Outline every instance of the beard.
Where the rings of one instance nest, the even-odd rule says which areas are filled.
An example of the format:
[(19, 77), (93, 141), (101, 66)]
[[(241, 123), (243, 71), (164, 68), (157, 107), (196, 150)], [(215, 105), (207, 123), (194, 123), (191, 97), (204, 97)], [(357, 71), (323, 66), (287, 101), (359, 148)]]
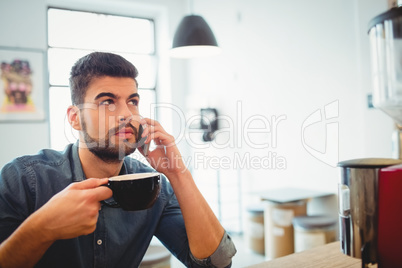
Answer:
[[(136, 143), (130, 143), (126, 138), (117, 144), (111, 144), (110, 137), (114, 135), (121, 129), (125, 127), (129, 127), (133, 129), (133, 133), (136, 138), (136, 142), (139, 138), (137, 128), (133, 126), (129, 123), (120, 125), (117, 127), (110, 130), (103, 139), (97, 139), (92, 137), (88, 134), (87, 127), (85, 120), (82, 120), (82, 125), (84, 137), (84, 140), (90, 152), (103, 161), (107, 163), (115, 163), (119, 162), (124, 159), (124, 157), (131, 154), (135, 152), (136, 148)], [(116, 141), (118, 138), (116, 136)]]

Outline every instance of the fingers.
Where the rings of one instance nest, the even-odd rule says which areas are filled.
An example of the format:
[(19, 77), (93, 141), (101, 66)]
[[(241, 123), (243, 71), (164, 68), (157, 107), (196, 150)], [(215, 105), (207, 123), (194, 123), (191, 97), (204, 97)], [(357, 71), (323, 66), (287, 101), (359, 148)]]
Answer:
[(112, 190), (107, 187), (99, 187), (108, 183), (108, 178), (100, 179), (90, 178), (92, 179), (87, 179), (83, 181), (75, 183), (72, 183), (69, 187), (70, 190), (90, 190), (93, 200), (97, 201), (101, 201), (110, 198), (112, 195)]
[(111, 189), (107, 187), (103, 186), (104, 187), (98, 187), (92, 190), (92, 194), (94, 195), (95, 200), (100, 201), (107, 199), (111, 197), (112, 197), (113, 193)]
[(166, 132), (158, 121), (147, 118), (143, 118), (141, 121), (141, 124), (146, 124), (147, 126), (144, 130), (142, 137), (144, 137), (151, 133), (151, 132), (155, 132), (159, 131), (163, 132), (167, 133)]
[(108, 183), (108, 179), (107, 178), (99, 179), (91, 178), (83, 181), (71, 184), (70, 188), (79, 190), (92, 189), (98, 187), (102, 185), (106, 185)]
[(161, 126), (159, 122), (155, 120), (148, 118), (143, 118), (141, 121), (142, 124), (147, 124), (149, 126)]
[(143, 131), (142, 137), (148, 136), (145, 142), (146, 143), (150, 143), (153, 139), (156, 145), (170, 146), (175, 145), (174, 138), (172, 135), (168, 134), (160, 124), (158, 121), (147, 118), (145, 118), (140, 122), (145, 123), (149, 126)]
[(175, 144), (175, 142), (174, 137), (166, 133), (156, 132), (151, 134), (151, 137), (154, 141), (157, 146), (163, 146), (167, 147), (174, 146)]

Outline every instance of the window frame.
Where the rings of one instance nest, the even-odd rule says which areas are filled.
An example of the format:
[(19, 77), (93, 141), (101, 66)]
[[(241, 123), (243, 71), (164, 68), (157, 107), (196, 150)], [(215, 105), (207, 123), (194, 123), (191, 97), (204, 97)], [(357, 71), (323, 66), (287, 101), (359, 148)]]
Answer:
[[(141, 87), (141, 83), (139, 86), (139, 91), (153, 91), (154, 97), (154, 102), (158, 104), (158, 97), (157, 90), (159, 77), (158, 76), (158, 71), (161, 67), (159, 66), (158, 57), (158, 50), (156, 18), (153, 16), (145, 17), (147, 16), (142, 16), (122, 14), (119, 12), (106, 12), (99, 10), (88, 10), (84, 8), (68, 7), (60, 7), (56, 5), (47, 5), (47, 21), (46, 26), (49, 27), (49, 10), (54, 9), (89, 13), (96, 14), (106, 15), (129, 18), (149, 20), (153, 25), (153, 49), (152, 53), (147, 54), (143, 53), (136, 53), (124, 51), (117, 51), (105, 50), (108, 51), (118, 53), (123, 53), (133, 55), (143, 55), (150, 56), (154, 57), (155, 62), (155, 75), (154, 80), (153, 87)], [(70, 49), (85, 50), (89, 53), (96, 50), (91, 50), (83, 48), (58, 47), (54, 46), (50, 46), (49, 41), (49, 33), (47, 30), (46, 40), (47, 44), (47, 48), (46, 53), (48, 55), (50, 49)], [(49, 106), (49, 112), (50, 110), (50, 89), (56, 87), (60, 88), (69, 89), (69, 85), (57, 84), (52, 84), (50, 80), (50, 72), (47, 78), (48, 78), (48, 89), (47, 89), (49, 98), (47, 102)], [(49, 116), (49, 142), (52, 147), (52, 140), (51, 121)], [(158, 119), (158, 114), (151, 111), (151, 117)], [(49, 55), (47, 58), (49, 64)]]

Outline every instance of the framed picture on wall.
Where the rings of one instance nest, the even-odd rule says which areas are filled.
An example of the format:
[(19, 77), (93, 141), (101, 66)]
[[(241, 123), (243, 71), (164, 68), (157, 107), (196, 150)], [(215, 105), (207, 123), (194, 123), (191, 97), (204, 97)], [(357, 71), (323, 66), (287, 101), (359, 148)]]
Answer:
[(0, 73), (0, 121), (22, 121), (45, 120), (44, 102), (45, 100), (44, 91), (44, 52), (40, 50), (4, 47), (0, 47), (0, 62), (1, 66)]

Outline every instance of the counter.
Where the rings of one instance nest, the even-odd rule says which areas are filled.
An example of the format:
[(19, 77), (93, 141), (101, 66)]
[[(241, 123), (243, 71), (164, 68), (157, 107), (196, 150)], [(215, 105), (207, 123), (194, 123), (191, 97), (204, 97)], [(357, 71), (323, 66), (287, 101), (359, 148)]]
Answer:
[(248, 267), (251, 268), (263, 268), (267, 267), (272, 268), (292, 268), (296, 267), (301, 268), (314, 268), (318, 267), (333, 268), (345, 267), (350, 268), (361, 268), (361, 260), (344, 255), (340, 250), (340, 242), (338, 241), (326, 245), (307, 250), (302, 252), (296, 253), (259, 264)]

